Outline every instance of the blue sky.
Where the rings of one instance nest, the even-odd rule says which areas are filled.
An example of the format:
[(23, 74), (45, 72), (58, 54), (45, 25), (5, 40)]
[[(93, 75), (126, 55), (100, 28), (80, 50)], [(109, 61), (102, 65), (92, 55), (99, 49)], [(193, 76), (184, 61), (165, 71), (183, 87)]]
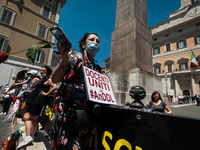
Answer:
[[(78, 48), (78, 42), (81, 38), (86, 32), (93, 33), (98, 33), (100, 40), (100, 51), (96, 54), (95, 58), (100, 66), (105, 66), (104, 60), (110, 56), (111, 34), (115, 29), (115, 20), (117, 0), (67, 0), (67, 1), (61, 10), (59, 25), (64, 31), (66, 35), (72, 44), (73, 45), (72, 49)], [(147, 0), (148, 25), (150, 27), (159, 23), (169, 18), (169, 14), (179, 9), (181, 4), (180, 3), (181, 0)]]

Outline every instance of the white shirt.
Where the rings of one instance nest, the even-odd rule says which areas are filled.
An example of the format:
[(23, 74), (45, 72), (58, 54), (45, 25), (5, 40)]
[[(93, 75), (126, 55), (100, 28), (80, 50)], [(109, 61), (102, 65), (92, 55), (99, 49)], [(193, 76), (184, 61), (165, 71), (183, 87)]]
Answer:
[[(14, 95), (15, 89), (10, 90), (6, 95), (5, 93), (4, 98), (14, 97)], [(9, 89), (10, 88), (6, 88), (6, 93)], [(12, 93), (14, 94), (9, 95), (7, 94)]]

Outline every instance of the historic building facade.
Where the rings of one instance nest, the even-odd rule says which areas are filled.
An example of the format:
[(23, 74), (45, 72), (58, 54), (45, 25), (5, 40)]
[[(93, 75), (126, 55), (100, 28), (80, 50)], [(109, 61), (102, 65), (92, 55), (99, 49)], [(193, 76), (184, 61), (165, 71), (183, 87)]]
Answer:
[[(200, 1), (196, 0), (181, 0), (181, 7), (176, 11), (170, 14), (169, 19), (162, 22), (150, 28), (152, 32), (152, 39), (153, 61), (153, 70), (158, 76), (162, 78), (163, 90), (163, 94), (172, 95), (174, 101), (177, 101), (177, 94), (184, 95), (189, 95), (190, 97), (196, 94), (200, 94)], [(191, 53), (193, 52), (197, 60), (199, 68), (193, 69), (190, 68), (191, 58)]]
[(29, 70), (34, 69), (39, 71), (42, 65), (51, 65), (51, 62), (53, 53), (53, 49), (41, 49), (36, 53), (35, 58), (35, 64), (31, 65), (27, 60), (26, 55), (27, 51), (16, 53), (14, 53), (21, 50), (25, 50), (32, 46), (39, 46), (36, 42), (44, 40), (50, 42), (53, 46), (55, 43), (55, 39), (52, 35), (47, 29), (54, 26), (58, 26), (61, 8), (65, 5), (66, 0), (36, 0), (32, 1), (28, 0), (1, 0), (0, 3), (0, 51), (10, 54), (8, 60), (0, 65), (0, 73), (0, 85), (10, 84), (23, 77), (23, 73)]

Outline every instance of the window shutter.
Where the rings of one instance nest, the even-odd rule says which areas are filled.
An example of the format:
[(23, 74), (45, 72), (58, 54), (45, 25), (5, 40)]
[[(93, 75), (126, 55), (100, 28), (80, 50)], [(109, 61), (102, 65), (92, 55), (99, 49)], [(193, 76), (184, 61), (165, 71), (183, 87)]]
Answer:
[(1, 51), (4, 52), (8, 51), (7, 50), (8, 45), (9, 41), (9, 39), (5, 38), (4, 41)]
[(184, 47), (187, 47), (186, 39), (184, 39)]
[(183, 69), (181, 67), (181, 62), (179, 65), (179, 70)]
[(40, 57), (40, 63), (43, 63), (44, 62), (44, 58), (45, 54), (43, 50), (41, 50)]
[(194, 37), (195, 45), (197, 45), (197, 36)]
[(188, 62), (186, 62), (186, 69), (188, 69)]
[(155, 55), (155, 48), (153, 48), (153, 55)]
[(161, 73), (161, 70), (159, 66), (159, 73)]
[(154, 72), (156, 75), (156, 67), (154, 67)]
[(177, 51), (179, 48), (179, 42), (177, 42)]
[(158, 47), (158, 52), (160, 55), (160, 47)]

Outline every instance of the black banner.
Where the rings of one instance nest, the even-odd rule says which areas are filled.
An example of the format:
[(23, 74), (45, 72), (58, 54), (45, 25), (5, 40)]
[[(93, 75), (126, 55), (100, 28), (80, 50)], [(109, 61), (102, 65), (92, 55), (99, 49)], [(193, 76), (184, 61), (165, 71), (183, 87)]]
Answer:
[(156, 113), (145, 112), (134, 110), (128, 109), (124, 109), (121, 107), (106, 107), (101, 110), (102, 113), (98, 116), (100, 126), (98, 129), (98, 150), (104, 150), (102, 149), (109, 150), (195, 150), (200, 149), (200, 141), (199, 137), (200, 133), (199, 126), (200, 128), (200, 120), (181, 117), (179, 116), (171, 115)]

